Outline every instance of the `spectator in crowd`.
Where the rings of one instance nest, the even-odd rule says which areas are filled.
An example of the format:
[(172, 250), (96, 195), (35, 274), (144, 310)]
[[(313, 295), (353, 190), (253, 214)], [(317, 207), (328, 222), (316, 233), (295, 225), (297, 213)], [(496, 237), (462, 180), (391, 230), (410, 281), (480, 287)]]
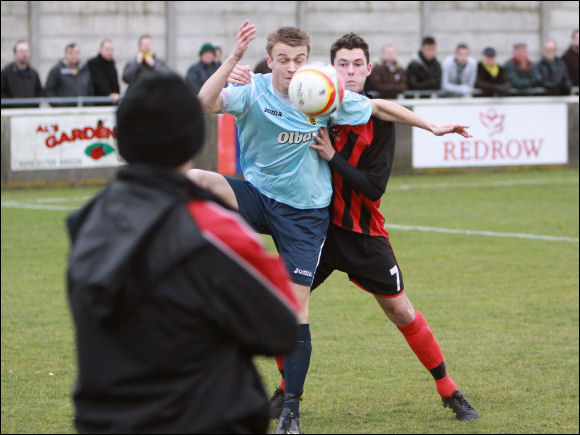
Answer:
[(492, 47), (486, 47), (483, 51), (482, 59), (477, 66), (477, 73), (475, 85), (475, 88), (480, 91), (480, 96), (505, 96), (510, 94), (510, 87), (503, 68), (496, 62), (496, 50)]
[(405, 91), (407, 87), (405, 70), (400, 66), (396, 59), (396, 51), (394, 46), (390, 44), (386, 44), (383, 48), (381, 62), (373, 67), (370, 75), (367, 80), (367, 86), (366, 90), (371, 93), (375, 92), (377, 96), (382, 98), (393, 99)]
[(120, 97), (120, 91), (118, 75), (114, 58), (114, 42), (110, 39), (105, 39), (101, 42), (97, 56), (90, 59), (87, 63), (91, 76), (95, 96), (109, 96), (113, 104), (117, 103)]
[(298, 302), (281, 258), (268, 254), (258, 236), (238, 214), (226, 209), (211, 194), (189, 180), (184, 174), (204, 140), (204, 117), (199, 102), (179, 75), (171, 73), (147, 73), (128, 89), (117, 110), (118, 151), (129, 164), (120, 170), (115, 180), (84, 207), (68, 216), (67, 223), (71, 244), (67, 270), (67, 294), (75, 329), (78, 374), (73, 393), (75, 426), (78, 433), (266, 433), (269, 422), (268, 398), (253, 360), (254, 355), (274, 356), (294, 349), (296, 343)]
[(127, 63), (123, 69), (122, 80), (130, 86), (139, 78), (142, 73), (147, 71), (168, 72), (171, 70), (164, 60), (158, 57), (157, 56), (153, 49), (153, 41), (151, 35), (143, 35), (139, 38), (138, 45), (138, 52), (135, 59)]
[(271, 68), (268, 65), (267, 58), (265, 58), (259, 62), (255, 67), (253, 72), (256, 74), (267, 74), (272, 72)]
[[(90, 72), (86, 64), (80, 61), (80, 50), (76, 43), (72, 42), (65, 47), (65, 54), (64, 58), (59, 60), (55, 66), (50, 71), (47, 78), (45, 89), (47, 97), (65, 97), (88, 96), (94, 95), (93, 84), (91, 78)], [(73, 106), (78, 105), (75, 103), (50, 103), (54, 106)]]
[(477, 71), (477, 63), (475, 59), (470, 56), (470, 52), (468, 47), (464, 42), (457, 45), (453, 55), (447, 57), (442, 64), (442, 86), (443, 96), (464, 96), (472, 94), (476, 79)]
[(524, 43), (519, 43), (514, 45), (512, 58), (507, 61), (504, 65), (505, 73), (514, 91), (518, 92), (521, 94), (527, 94), (530, 88), (534, 87), (536, 84), (536, 78), (534, 72), (534, 66), (528, 57), (527, 50), (527, 45)]
[(579, 75), (580, 77), (579, 68), (579, 30), (575, 29), (572, 35), (571, 43), (568, 49), (561, 58), (565, 62), (570, 79), (573, 86), (579, 86)]
[(222, 47), (218, 45), (214, 45), (215, 49), (215, 58), (214, 62), (216, 63), (217, 67), (221, 66), (222, 62), (221, 59), (223, 52), (223, 51)]
[(536, 80), (537, 84), (545, 89), (546, 95), (566, 95), (570, 93), (571, 82), (568, 73), (566, 65), (564, 61), (556, 56), (557, 52), (557, 47), (555, 41), (549, 40), (544, 43), (543, 51), (543, 55), (535, 67)]
[[(30, 50), (28, 42), (22, 40), (16, 42), (13, 48), (14, 61), (4, 67), (1, 71), (1, 98), (38, 98), (43, 96), (43, 91), (38, 72), (29, 65), (30, 54)], [(11, 106), (9, 107), (38, 107), (38, 104)]]
[(204, 43), (199, 50), (199, 61), (189, 67), (186, 76), (186, 81), (195, 94), (196, 96), (205, 82), (220, 66), (215, 62), (216, 56), (216, 48), (210, 43)]
[(436, 58), (436, 43), (433, 37), (428, 36), (422, 39), (421, 48), (411, 60), (407, 67), (407, 79), (408, 89), (413, 90), (424, 90), (439, 91), (441, 87), (441, 76), (442, 74), (441, 65)]

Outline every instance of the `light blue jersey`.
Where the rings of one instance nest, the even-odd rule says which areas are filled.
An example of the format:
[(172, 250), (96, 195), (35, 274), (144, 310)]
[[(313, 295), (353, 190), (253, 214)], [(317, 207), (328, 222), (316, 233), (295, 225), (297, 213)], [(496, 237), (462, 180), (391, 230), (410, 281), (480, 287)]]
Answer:
[(327, 162), (319, 156), (317, 151), (308, 147), (314, 142), (313, 135), (321, 127), (332, 125), (355, 125), (367, 123), (372, 113), (372, 106), (369, 99), (356, 93), (346, 91), (340, 109), (330, 116), (310, 119), (291, 104), (287, 96), (282, 95), (273, 87), (271, 79), (272, 74), (255, 74), (250, 84), (241, 86), (230, 86), (222, 91), (223, 111), (234, 115), (238, 129), (238, 134), (240, 145), (240, 163), (244, 177), (264, 195), (277, 201), (299, 209), (323, 208), (330, 204), (332, 189), (330, 172)]

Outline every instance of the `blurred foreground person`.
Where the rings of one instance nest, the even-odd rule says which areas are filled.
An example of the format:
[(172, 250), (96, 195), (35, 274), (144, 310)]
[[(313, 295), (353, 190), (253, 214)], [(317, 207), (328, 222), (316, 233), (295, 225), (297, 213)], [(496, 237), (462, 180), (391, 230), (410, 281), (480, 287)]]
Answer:
[(120, 170), (115, 180), (85, 206), (68, 217), (67, 224), (72, 243), (67, 270), (68, 296), (75, 326), (78, 363), (78, 377), (73, 393), (76, 429), (81, 433), (266, 433), (269, 421), (268, 399), (252, 359), (256, 355), (275, 355), (291, 351), (296, 344), (298, 304), (282, 261), (266, 253), (260, 239), (238, 215), (228, 209), (182, 174), (192, 166), (191, 159), (202, 146), (204, 134), (204, 119), (200, 105), (183, 80), (173, 73), (150, 73), (131, 86), (117, 109), (118, 146), (120, 155), (130, 164)]

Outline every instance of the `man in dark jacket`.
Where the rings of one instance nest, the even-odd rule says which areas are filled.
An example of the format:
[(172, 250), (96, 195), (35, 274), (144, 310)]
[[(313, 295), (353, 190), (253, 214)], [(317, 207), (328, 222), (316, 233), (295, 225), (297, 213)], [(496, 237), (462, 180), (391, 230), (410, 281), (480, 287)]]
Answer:
[(538, 62), (535, 69), (536, 79), (537, 84), (545, 89), (545, 95), (566, 95), (570, 93), (571, 82), (568, 73), (566, 65), (563, 60), (556, 56), (557, 52), (556, 43), (551, 40), (544, 43), (543, 56)]
[(496, 50), (492, 47), (486, 47), (483, 51), (482, 59), (478, 64), (475, 86), (481, 93), (477, 95), (484, 96), (504, 96), (509, 95), (510, 89), (509, 83), (503, 69), (496, 61)]
[[(94, 95), (93, 87), (91, 77), (87, 65), (80, 62), (80, 50), (75, 42), (68, 44), (65, 48), (65, 55), (49, 72), (45, 86), (46, 96), (51, 97), (63, 97), (90, 96)], [(76, 106), (76, 103), (50, 103), (54, 106)]]
[(512, 58), (505, 62), (504, 66), (504, 70), (513, 91), (523, 95), (529, 95), (531, 92), (531, 88), (537, 86), (536, 77), (534, 70), (534, 65), (528, 57), (527, 50), (527, 45), (523, 43), (518, 43), (514, 45)]
[(575, 86), (579, 86), (579, 80), (580, 76), (579, 71), (579, 30), (577, 29), (573, 31), (571, 43), (568, 49), (561, 58), (566, 64), (569, 76), (574, 87)]
[(158, 72), (170, 72), (171, 70), (164, 60), (158, 57), (153, 48), (153, 41), (151, 35), (143, 35), (139, 37), (138, 46), (138, 52), (134, 60), (131, 61), (126, 64), (123, 70), (122, 77), (123, 81), (130, 86), (144, 73), (153, 71)]
[(133, 85), (121, 101), (117, 113), (117, 135), (119, 154), (130, 164), (120, 170), (116, 179), (85, 206), (68, 217), (67, 221), (71, 242), (67, 273), (68, 297), (75, 326), (78, 363), (78, 376), (73, 393), (76, 429), (81, 433), (266, 433), (269, 420), (268, 399), (252, 358), (256, 355), (276, 355), (293, 350), (296, 342), (298, 304), (281, 259), (267, 254), (260, 239), (237, 214), (225, 208), (183, 174), (191, 166), (191, 159), (203, 143), (204, 120), (200, 105), (183, 80), (174, 73), (149, 73)]
[(98, 55), (87, 62), (93, 84), (95, 96), (109, 96), (113, 104), (117, 103), (120, 97), (120, 91), (118, 75), (114, 59), (114, 42), (110, 39), (104, 39), (100, 45)]
[(380, 98), (394, 99), (400, 94), (404, 92), (407, 88), (406, 72), (398, 63), (396, 59), (396, 50), (390, 43), (383, 47), (381, 63), (373, 66), (372, 71), (367, 80), (367, 92), (375, 92)]
[(187, 72), (185, 79), (186, 82), (190, 87), (196, 96), (205, 82), (219, 67), (221, 63), (216, 62), (216, 48), (210, 43), (204, 43), (200, 49), (199, 54), (199, 61), (190, 66)]
[(441, 78), (442, 72), (440, 63), (436, 58), (436, 43), (434, 38), (428, 36), (422, 39), (421, 49), (411, 60), (407, 67), (407, 79), (408, 89), (413, 90), (427, 90), (438, 91), (441, 87)]
[[(38, 72), (30, 66), (29, 62), (30, 54), (29, 44), (25, 41), (18, 41), (13, 48), (14, 57), (14, 61), (3, 68), (1, 72), (1, 98), (38, 98), (43, 96), (43, 91), (39, 77)], [(9, 106), (12, 107), (38, 107), (38, 103), (34, 105), (27, 105)]]

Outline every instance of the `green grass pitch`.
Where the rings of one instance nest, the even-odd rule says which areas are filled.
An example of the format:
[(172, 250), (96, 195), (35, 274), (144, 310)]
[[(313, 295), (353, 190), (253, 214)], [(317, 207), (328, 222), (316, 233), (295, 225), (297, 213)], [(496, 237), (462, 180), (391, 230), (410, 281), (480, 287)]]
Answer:
[[(310, 309), (313, 355), (301, 409), (301, 430), (306, 433), (579, 433), (579, 245), (579, 181), (577, 169), (438, 174), (415, 176), (393, 176), (381, 203), (394, 250), (403, 273), (407, 293), (416, 308), (423, 313), (443, 350), (449, 373), (481, 415), (477, 423), (456, 422), (450, 410), (442, 408), (432, 378), (415, 357), (399, 331), (387, 320), (373, 297), (349, 282), (344, 274), (336, 272), (312, 295)], [(99, 187), (2, 191), (1, 295), (2, 433), (73, 433), (71, 393), (76, 371), (72, 325), (65, 294), (64, 279), (68, 245), (63, 218), (88, 199)], [(255, 359), (270, 394), (280, 379), (273, 358)], [(264, 242), (273, 250), (270, 238)]]

